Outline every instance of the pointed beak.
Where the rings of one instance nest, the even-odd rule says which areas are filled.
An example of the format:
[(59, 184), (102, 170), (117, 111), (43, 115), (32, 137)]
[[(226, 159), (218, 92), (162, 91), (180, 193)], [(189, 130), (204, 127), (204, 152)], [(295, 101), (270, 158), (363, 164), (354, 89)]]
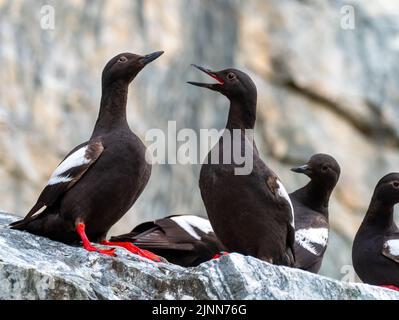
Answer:
[(202, 87), (212, 90), (216, 91), (220, 91), (221, 87), (223, 86), (224, 82), (217, 74), (217, 73), (209, 69), (193, 64), (191, 65), (203, 72), (217, 81), (217, 83), (210, 84), (208, 83), (203, 83), (188, 81), (187, 83), (195, 86)]
[(307, 164), (305, 165), (293, 168), (290, 170), (296, 173), (300, 173), (308, 175), (309, 174), (312, 172), (310, 166)]
[(158, 51), (144, 56), (141, 58), (140, 59), (140, 63), (141, 63), (143, 67), (160, 57), (164, 52), (165, 51)]

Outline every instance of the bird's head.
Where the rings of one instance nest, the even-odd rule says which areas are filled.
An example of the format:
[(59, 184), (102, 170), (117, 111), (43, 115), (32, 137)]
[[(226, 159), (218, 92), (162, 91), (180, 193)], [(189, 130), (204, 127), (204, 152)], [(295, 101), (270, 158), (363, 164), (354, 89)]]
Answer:
[(159, 51), (143, 56), (131, 53), (123, 53), (119, 54), (110, 60), (106, 65), (103, 71), (102, 76), (102, 80), (103, 86), (109, 85), (115, 82), (121, 82), (125, 84), (129, 84), (144, 67), (159, 57), (165, 52)]
[(376, 199), (386, 204), (390, 205), (394, 205), (399, 202), (399, 173), (390, 173), (383, 177), (378, 183), (375, 189), (374, 195), (374, 199)]
[(318, 185), (324, 186), (332, 190), (337, 183), (340, 175), (340, 167), (338, 163), (332, 156), (325, 154), (317, 154), (312, 156), (306, 164), (295, 168), (290, 169), (294, 172), (301, 173), (307, 175), (311, 180), (317, 182)]
[(196, 65), (192, 65), (196, 68), (205, 73), (209, 76), (216, 80), (216, 83), (211, 83), (187, 82), (190, 84), (195, 86), (202, 87), (215, 91), (219, 92), (231, 100), (242, 100), (253, 99), (256, 103), (257, 90), (255, 85), (251, 78), (245, 73), (239, 70), (235, 69), (227, 69), (219, 71), (213, 71)]

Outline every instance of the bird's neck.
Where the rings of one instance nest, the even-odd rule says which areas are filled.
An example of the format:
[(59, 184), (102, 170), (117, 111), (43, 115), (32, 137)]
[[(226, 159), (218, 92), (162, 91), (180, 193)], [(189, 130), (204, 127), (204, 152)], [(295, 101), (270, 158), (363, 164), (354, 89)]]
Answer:
[(305, 205), (315, 211), (323, 214), (328, 219), (328, 210), (329, 200), (332, 192), (331, 188), (325, 186), (317, 183), (315, 181), (311, 180), (307, 185), (300, 189), (294, 192), (293, 195)]
[(229, 114), (226, 129), (243, 129), (241, 130), (250, 129), (254, 129), (256, 118), (256, 98), (254, 99), (231, 100)]
[(103, 87), (102, 91), (102, 95), (99, 114), (97, 120), (93, 133), (93, 136), (106, 133), (114, 129), (119, 128), (128, 128), (126, 113), (126, 109), (128, 92), (128, 84), (120, 82), (115, 82), (111, 84)]
[(394, 221), (393, 217), (394, 213), (394, 204), (388, 203), (380, 200), (374, 196), (373, 196), (368, 210), (364, 219), (364, 223), (370, 222), (374, 226), (380, 229), (386, 230), (394, 225)]

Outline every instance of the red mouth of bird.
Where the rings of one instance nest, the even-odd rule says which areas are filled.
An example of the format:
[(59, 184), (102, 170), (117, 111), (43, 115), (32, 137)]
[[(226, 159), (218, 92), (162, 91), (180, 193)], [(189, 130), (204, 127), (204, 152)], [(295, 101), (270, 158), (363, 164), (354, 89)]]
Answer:
[(210, 73), (206, 72), (209, 76), (216, 80), (220, 85), (224, 85), (224, 81), (217, 76), (216, 74), (209, 72)]
[(211, 77), (215, 80), (216, 80), (218, 84), (223, 85), (225, 83), (223, 79), (219, 78), (216, 73), (210, 70), (200, 66), (194, 64), (191, 66), (193, 66), (206, 74)]

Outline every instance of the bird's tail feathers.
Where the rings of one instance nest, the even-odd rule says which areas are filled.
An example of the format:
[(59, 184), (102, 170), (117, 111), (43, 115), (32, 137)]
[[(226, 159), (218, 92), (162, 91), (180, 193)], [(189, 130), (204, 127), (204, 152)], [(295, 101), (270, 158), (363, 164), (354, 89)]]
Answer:
[(25, 217), (21, 220), (19, 220), (10, 224), (9, 226), (11, 229), (24, 230), (29, 223), (37, 219), (43, 211), (38, 214), (35, 215), (38, 211), (44, 207), (44, 204), (40, 202), (37, 202)]
[(21, 230), (25, 230), (28, 224), (30, 224), (30, 223), (38, 218), (38, 215), (31, 217), (22, 219), (14, 222), (9, 225), (10, 228), (12, 229)]

